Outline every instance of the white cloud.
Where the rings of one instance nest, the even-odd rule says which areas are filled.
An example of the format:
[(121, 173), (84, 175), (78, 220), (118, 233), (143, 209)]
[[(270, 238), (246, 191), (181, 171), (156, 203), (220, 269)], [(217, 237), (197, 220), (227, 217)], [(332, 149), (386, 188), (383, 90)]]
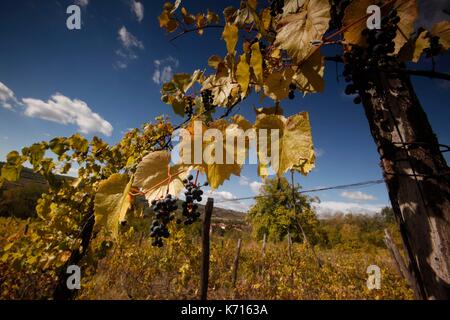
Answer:
[(366, 201), (375, 200), (377, 199), (373, 196), (369, 194), (364, 193), (360, 191), (345, 191), (341, 193), (341, 195), (342, 197), (347, 198), (352, 200), (361, 201)]
[[(205, 196), (203, 198), (202, 204), (206, 204), (207, 198), (213, 198), (215, 201), (214, 206), (235, 211), (242, 212), (247, 212), (251, 206), (241, 201), (234, 201), (238, 198), (230, 192), (226, 191), (214, 191), (210, 190), (205, 192)], [(226, 202), (220, 202), (224, 200)]]
[(89, 4), (89, 0), (76, 0), (75, 3), (77, 5), (83, 7), (87, 6)]
[(144, 8), (143, 4), (137, 1), (133, 0), (132, 0), (131, 5), (131, 9), (132, 11), (135, 15), (138, 21), (140, 22), (143, 20), (144, 16)]
[(342, 213), (365, 214), (373, 214), (381, 211), (381, 209), (388, 205), (384, 204), (365, 204), (348, 202), (330, 201), (322, 201), (324, 202), (314, 204), (315, 209), (319, 215), (327, 214), (331, 214), (340, 212)]
[(260, 188), (262, 187), (263, 183), (258, 181), (251, 181), (248, 177), (242, 176), (239, 179), (239, 184), (243, 186), (249, 186), (250, 188), (254, 194), (259, 194), (260, 192)]
[(140, 41), (132, 34), (127, 30), (125, 26), (123, 26), (119, 29), (118, 33), (118, 37), (123, 47), (127, 48), (131, 48), (135, 47), (138, 48), (143, 49), (144, 47), (143, 43)]
[(1, 82), (0, 83), (0, 106), (6, 109), (12, 110), (14, 104), (18, 104), (18, 102), (13, 91), (6, 86), (6, 85)]
[(36, 99), (30, 98), (22, 99), (25, 106), (25, 110), (24, 114), (29, 117), (38, 118), (63, 124), (76, 124), (81, 133), (86, 134), (94, 132), (99, 132), (107, 136), (111, 136), (113, 129), (112, 125), (98, 114), (93, 112), (85, 102), (77, 99), (72, 100), (62, 94), (56, 93), (46, 102)]
[(315, 154), (317, 158), (321, 157), (325, 154), (325, 150), (321, 148), (315, 148)]
[(128, 31), (124, 25), (118, 30), (118, 38), (122, 48), (117, 50), (115, 52), (119, 59), (115, 62), (114, 67), (118, 69), (127, 69), (128, 65), (132, 60), (136, 60), (139, 56), (135, 53), (135, 49), (139, 49), (143, 50), (144, 46), (142, 42), (138, 40), (135, 36)]
[(153, 74), (152, 79), (154, 83), (160, 85), (167, 82), (171, 80), (173, 76), (174, 70), (176, 68), (179, 66), (179, 61), (173, 57), (169, 56), (168, 58), (160, 60), (156, 60), (154, 61), (154, 65), (155, 69)]

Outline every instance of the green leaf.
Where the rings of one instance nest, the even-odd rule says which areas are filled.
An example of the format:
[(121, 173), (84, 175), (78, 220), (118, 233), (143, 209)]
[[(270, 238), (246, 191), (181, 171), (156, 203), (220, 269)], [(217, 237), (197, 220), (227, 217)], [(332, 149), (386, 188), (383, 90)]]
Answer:
[(61, 156), (65, 153), (68, 149), (66, 142), (66, 138), (60, 137), (58, 137), (53, 139), (49, 142), (49, 146), (50, 148), (56, 155)]
[(15, 166), (17, 165), (13, 165), (6, 163), (1, 169), (1, 177), (6, 180), (12, 182), (18, 181), (20, 177), (21, 167), (21, 165)]

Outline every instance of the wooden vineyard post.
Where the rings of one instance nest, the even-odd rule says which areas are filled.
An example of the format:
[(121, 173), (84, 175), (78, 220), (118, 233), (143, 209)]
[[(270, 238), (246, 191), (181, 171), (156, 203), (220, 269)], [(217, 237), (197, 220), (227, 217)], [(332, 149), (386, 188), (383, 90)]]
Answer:
[(200, 300), (207, 300), (207, 296), (209, 275), (210, 250), (210, 230), (211, 218), (213, 210), (214, 201), (212, 198), (208, 198), (207, 203), (205, 209), (205, 213), (203, 222), (202, 233), (202, 255), (201, 259), (200, 290)]
[(412, 290), (413, 290), (416, 297), (420, 297), (420, 290), (417, 286), (416, 282), (406, 263), (405, 262), (387, 229), (385, 229), (385, 236), (384, 241), (386, 245), (389, 250), (398, 270), (399, 274), (405, 279)]
[[(408, 75), (402, 73), (388, 74), (381, 71), (363, 73), (361, 81), (358, 81), (358, 87), (374, 141), (380, 155), (381, 165), (391, 202), (401, 233), (411, 273), (419, 290), (415, 298), (450, 300), (450, 177), (446, 161), (440, 149), (440, 144), (416, 95)], [(372, 83), (367, 89), (365, 83)]]
[(267, 236), (265, 232), (263, 236), (262, 250), (261, 255), (262, 253), (262, 258), (265, 259), (266, 252), (266, 248)]
[(242, 243), (241, 239), (239, 239), (237, 245), (236, 255), (235, 256), (233, 265), (232, 282), (232, 287), (235, 288), (237, 279), (239, 262), (239, 258), (241, 247), (241, 243)]
[(292, 247), (291, 249), (292, 242), (290, 232), (288, 231), (287, 239), (288, 245), (288, 253), (289, 263), (293, 262), (292, 261)]

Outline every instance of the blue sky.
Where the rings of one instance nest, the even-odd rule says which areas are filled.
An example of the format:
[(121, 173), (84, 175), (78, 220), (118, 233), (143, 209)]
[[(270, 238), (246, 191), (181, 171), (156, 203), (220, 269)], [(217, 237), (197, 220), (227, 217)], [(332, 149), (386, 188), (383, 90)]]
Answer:
[[(128, 128), (137, 127), (161, 114), (169, 115), (175, 124), (183, 120), (173, 114), (170, 107), (161, 102), (159, 92), (162, 80), (174, 72), (188, 72), (207, 67), (207, 58), (214, 54), (224, 55), (226, 51), (224, 42), (220, 40), (220, 29), (210, 29), (201, 37), (192, 34), (184, 36), (173, 43), (169, 42), (170, 36), (160, 29), (157, 19), (164, 1), (142, 0), (136, 4), (134, 0), (78, 0), (82, 6), (82, 30), (69, 31), (66, 27), (66, 8), (77, 1), (61, 0), (1, 0), (0, 8), (0, 160), (10, 151), (55, 136), (67, 136), (80, 131), (88, 137), (98, 135), (110, 143), (116, 143)], [(345, 82), (337, 82), (334, 62), (326, 65), (326, 88), (324, 93), (302, 97), (298, 93), (296, 99), (282, 104), (287, 116), (304, 110), (310, 113), (314, 141), (318, 155), (316, 169), (307, 177), (297, 175), (295, 180), (306, 189), (378, 179), (382, 177), (377, 154), (362, 107), (352, 103), (352, 99), (343, 94)], [(449, 119), (450, 85), (441, 81), (415, 77), (414, 83), (418, 96), (441, 143), (448, 144), (450, 136)], [(320, 197), (322, 210), (347, 210), (356, 208), (364, 211), (373, 211), (389, 203), (385, 185), (376, 185), (369, 188), (331, 191), (313, 194)], [(247, 165), (242, 172), (243, 177), (231, 179), (213, 194), (218, 200), (255, 195), (260, 182), (256, 174), (256, 165)], [(213, 5), (209, 0), (184, 1), (184, 5), (193, 13), (209, 8), (219, 12), (228, 5), (238, 6), (238, 1), (220, 1)], [(438, 21), (441, 17), (436, 8), (445, 1), (426, 1), (421, 21), (427, 24)], [(250, 98), (241, 104), (239, 112), (250, 119), (254, 120), (253, 107), (269, 106), (273, 103), (267, 99), (261, 104), (256, 98)], [(448, 55), (438, 59), (438, 69), (450, 73), (450, 59)], [(251, 201), (223, 203), (231, 208), (243, 210)], [(428, 69), (430, 62), (425, 60), (413, 68)], [(328, 48), (324, 53), (333, 53)]]

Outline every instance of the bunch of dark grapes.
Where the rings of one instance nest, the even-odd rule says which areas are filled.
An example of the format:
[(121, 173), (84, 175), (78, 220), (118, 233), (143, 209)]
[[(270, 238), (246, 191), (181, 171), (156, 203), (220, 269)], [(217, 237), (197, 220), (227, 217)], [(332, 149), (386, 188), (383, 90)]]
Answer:
[(293, 83), (292, 82), (289, 86), (289, 94), (288, 96), (290, 100), (291, 100), (295, 99), (295, 95), (296, 85)]
[[(185, 196), (185, 201), (182, 205), (182, 214), (184, 218), (184, 225), (190, 225), (196, 222), (200, 216), (200, 214), (198, 211), (198, 203), (202, 201), (203, 192), (201, 189), (202, 186), (197, 184), (193, 181), (194, 179), (191, 174), (188, 178), (183, 181), (186, 189)], [(182, 223), (182, 219), (178, 219), (177, 222), (178, 224)], [(207, 186), (206, 182), (203, 186)]]
[(274, 17), (278, 15), (283, 13), (284, 4), (284, 0), (272, 0), (271, 3), (271, 8), (270, 6), (271, 12), (271, 16)]
[(166, 197), (161, 199), (152, 201), (152, 208), (155, 213), (155, 219), (152, 224), (150, 232), (150, 236), (154, 239), (152, 243), (153, 246), (163, 247), (163, 238), (169, 238), (170, 234), (167, 226), (175, 217), (173, 213), (178, 209), (177, 203), (177, 199), (168, 194)]
[(213, 103), (213, 98), (211, 90), (205, 90), (201, 92), (203, 105), (204, 105), (205, 110), (209, 111), (213, 109), (214, 108)]
[[(345, 81), (349, 83), (344, 92), (349, 95), (359, 94), (358, 87), (354, 84), (369, 85), (360, 80), (361, 76), (376, 70), (383, 70), (388, 71), (399, 67), (396, 57), (389, 55), (395, 52), (395, 45), (394, 40), (397, 33), (397, 27), (400, 20), (396, 10), (391, 10), (388, 15), (382, 18), (382, 28), (372, 30), (366, 29), (361, 32), (366, 40), (367, 48), (362, 48), (355, 45), (350, 52), (345, 53), (344, 58), (346, 64), (344, 70), (343, 74)], [(355, 104), (361, 104), (361, 97), (358, 95), (354, 100)]]
[(186, 115), (190, 118), (191, 118), (194, 112), (194, 102), (192, 98), (188, 97), (187, 102), (185, 106), (185, 110), (184, 110)]

